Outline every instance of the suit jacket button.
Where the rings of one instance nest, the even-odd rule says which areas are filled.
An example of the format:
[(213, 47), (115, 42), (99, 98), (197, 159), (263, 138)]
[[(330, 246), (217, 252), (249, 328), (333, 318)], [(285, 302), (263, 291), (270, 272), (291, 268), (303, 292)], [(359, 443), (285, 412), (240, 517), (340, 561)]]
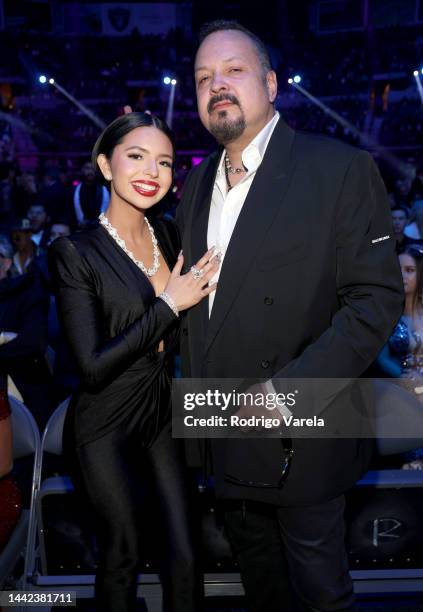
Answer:
[(265, 305), (272, 305), (274, 300), (273, 299), (272, 297), (265, 297), (264, 300)]
[(263, 369), (267, 369), (268, 368), (270, 364), (268, 360), (263, 360), (261, 363), (261, 366)]

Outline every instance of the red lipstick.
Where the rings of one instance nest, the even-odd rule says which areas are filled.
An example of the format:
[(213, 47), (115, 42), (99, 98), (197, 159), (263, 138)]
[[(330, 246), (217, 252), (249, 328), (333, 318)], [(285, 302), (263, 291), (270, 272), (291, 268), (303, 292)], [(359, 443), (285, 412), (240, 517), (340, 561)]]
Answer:
[(147, 197), (151, 197), (155, 196), (158, 192), (161, 186), (157, 182), (148, 180), (140, 180), (138, 181), (133, 181), (131, 184), (134, 190), (141, 195)]

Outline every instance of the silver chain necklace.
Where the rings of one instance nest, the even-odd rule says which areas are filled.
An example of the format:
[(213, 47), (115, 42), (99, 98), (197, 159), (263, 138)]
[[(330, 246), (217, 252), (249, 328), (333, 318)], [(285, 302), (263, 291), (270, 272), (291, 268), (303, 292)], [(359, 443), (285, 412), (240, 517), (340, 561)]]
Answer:
[(232, 166), (228, 156), (226, 152), (225, 154), (225, 167), (228, 173), (234, 174), (238, 174), (246, 172), (245, 168), (243, 167), (234, 167)]
[(153, 228), (147, 218), (146, 216), (144, 218), (150, 233), (153, 245), (153, 265), (151, 268), (147, 268), (141, 260), (137, 260), (131, 251), (127, 247), (125, 242), (118, 234), (116, 229), (112, 226), (104, 213), (101, 213), (98, 218), (100, 223), (128, 256), (142, 271), (145, 274), (149, 277), (155, 276), (160, 266), (160, 260), (159, 262), (160, 252)]

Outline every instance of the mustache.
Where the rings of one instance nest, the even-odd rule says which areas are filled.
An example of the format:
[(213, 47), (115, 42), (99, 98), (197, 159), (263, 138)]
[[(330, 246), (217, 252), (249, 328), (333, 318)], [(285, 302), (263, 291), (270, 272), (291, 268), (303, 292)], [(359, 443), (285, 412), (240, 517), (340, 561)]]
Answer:
[(234, 104), (240, 106), (240, 104), (238, 100), (235, 95), (229, 94), (222, 94), (211, 97), (207, 106), (207, 110), (209, 114), (212, 112), (214, 106), (218, 103), (225, 101), (229, 101)]

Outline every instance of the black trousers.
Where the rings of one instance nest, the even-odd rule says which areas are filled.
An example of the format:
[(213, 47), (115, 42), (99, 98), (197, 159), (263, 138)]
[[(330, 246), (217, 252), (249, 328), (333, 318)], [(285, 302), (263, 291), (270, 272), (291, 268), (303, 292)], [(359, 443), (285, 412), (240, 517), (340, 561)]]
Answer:
[(345, 502), (343, 496), (330, 501), (308, 507), (279, 507), (253, 502), (224, 502), (226, 530), (239, 565), (246, 594), (248, 612), (290, 612), (295, 610), (333, 612), (354, 610), (353, 584), (349, 574), (344, 539), (345, 532), (343, 515)]
[(179, 442), (171, 437), (170, 426), (166, 426), (149, 448), (143, 448), (142, 437), (136, 431), (128, 432), (128, 427), (120, 427), (99, 439), (77, 448), (77, 461), (83, 487), (91, 502), (95, 515), (98, 549), (98, 567), (95, 587), (98, 612), (127, 612), (135, 610), (137, 571), (139, 560), (141, 500), (142, 481), (141, 472), (147, 462), (158, 500), (155, 527), (165, 535), (165, 568), (163, 578), (163, 609), (167, 612), (198, 612), (201, 608), (201, 598), (202, 585), (197, 574), (191, 528), (192, 524), (188, 510), (186, 481)]

